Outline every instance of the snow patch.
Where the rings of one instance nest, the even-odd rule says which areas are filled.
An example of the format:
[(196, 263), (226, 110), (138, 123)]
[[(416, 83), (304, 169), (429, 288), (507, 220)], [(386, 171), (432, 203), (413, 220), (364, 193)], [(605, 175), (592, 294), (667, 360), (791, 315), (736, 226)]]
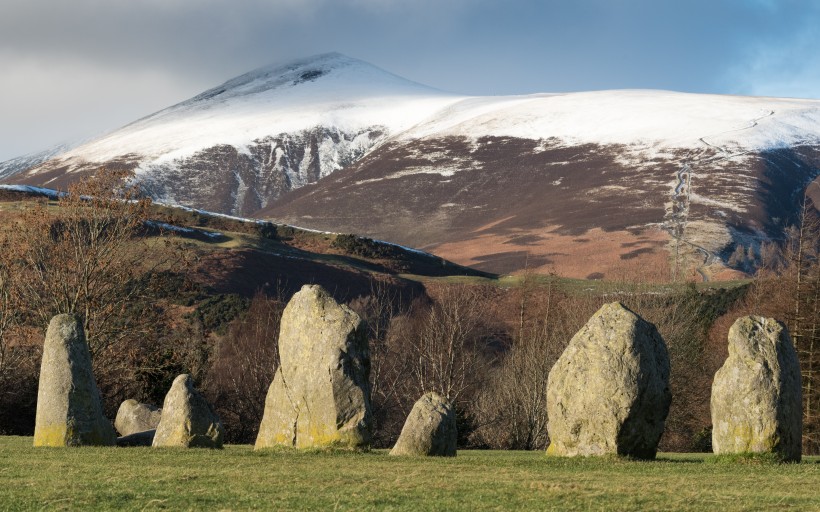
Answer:
[(431, 175), (439, 175), (443, 177), (451, 177), (457, 173), (466, 170), (461, 168), (445, 167), (412, 167), (392, 173), (386, 176), (379, 178), (373, 178), (355, 181), (355, 185), (359, 185), (369, 183), (402, 178), (409, 176), (426, 174)]
[[(703, 196), (692, 191), (689, 196), (690, 202), (694, 204), (703, 204), (703, 205), (715, 207), (740, 213), (743, 213), (747, 211), (744, 207), (738, 204), (727, 201), (723, 201)], [(726, 216), (726, 212), (719, 212), (722, 216)]]
[(440, 259), (441, 258), (430, 253), (417, 249), (393, 243), (381, 240), (374, 240), (373, 241), (380, 244), (398, 248), (405, 251), (416, 254), (424, 256), (429, 258)]
[(196, 234), (208, 237), (208, 238), (217, 239), (225, 236), (221, 233), (202, 230), (179, 226), (157, 221), (146, 221), (145, 224), (165, 231), (187, 234)]
[(0, 185), (0, 190), (5, 190), (37, 194), (44, 195), (50, 198), (55, 199), (64, 196), (66, 192), (62, 192), (51, 189), (40, 187), (24, 185)]

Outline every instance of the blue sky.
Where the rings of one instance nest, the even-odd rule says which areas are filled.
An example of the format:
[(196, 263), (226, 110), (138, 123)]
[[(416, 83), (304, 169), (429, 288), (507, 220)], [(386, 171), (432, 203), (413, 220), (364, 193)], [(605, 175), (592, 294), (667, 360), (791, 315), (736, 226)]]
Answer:
[(338, 51), (369, 62), (410, 79), (445, 90), (473, 94), (506, 94), (628, 88), (655, 88), (689, 92), (820, 98), (820, 0), (217, 0), (1, 0), (0, 11), (0, 161), (55, 144), (102, 133), (194, 95), (253, 68), (328, 51)]

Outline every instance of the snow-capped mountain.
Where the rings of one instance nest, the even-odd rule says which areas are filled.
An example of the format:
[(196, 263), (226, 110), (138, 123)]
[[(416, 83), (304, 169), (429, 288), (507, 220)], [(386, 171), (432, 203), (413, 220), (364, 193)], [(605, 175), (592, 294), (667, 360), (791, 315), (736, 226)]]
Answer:
[(262, 68), (230, 80), (193, 98), (151, 115), (64, 154), (15, 178), (19, 182), (56, 186), (102, 166), (131, 170), (157, 199), (229, 213), (248, 214), (264, 206), (284, 192), (315, 181), (355, 161), (379, 142), (418, 123), (459, 98), (392, 75), (364, 62), (338, 54), (325, 54), (279, 66)]
[(103, 165), (129, 169), (158, 200), (231, 214), (264, 217), (328, 231), (354, 232), (425, 249), (460, 263), (500, 272), (529, 268), (582, 277), (613, 277), (636, 269), (668, 279), (669, 275), (719, 278), (730, 253), (742, 245), (745, 260), (732, 263), (737, 270), (754, 267), (763, 241), (775, 237), (791, 219), (806, 187), (820, 174), (820, 101), (689, 94), (639, 90), (471, 98), (442, 92), (401, 78), (363, 62), (337, 54), (328, 54), (251, 72), (16, 175), (7, 182), (57, 186)]
[(66, 152), (80, 144), (81, 143), (64, 143), (42, 151), (28, 154), (8, 160), (0, 162), (0, 180), (7, 178), (30, 169)]

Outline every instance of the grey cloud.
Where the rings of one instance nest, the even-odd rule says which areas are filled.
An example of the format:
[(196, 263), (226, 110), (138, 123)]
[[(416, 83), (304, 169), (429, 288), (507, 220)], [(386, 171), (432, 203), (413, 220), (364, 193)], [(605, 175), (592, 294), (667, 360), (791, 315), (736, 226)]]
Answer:
[[(370, 62), (407, 78), (446, 90), (475, 94), (502, 94), (611, 88), (662, 88), (696, 92), (743, 93), (809, 90), (817, 84), (815, 41), (802, 45), (794, 37), (795, 29), (817, 26), (820, 16), (813, 0), (688, 0), (684, 2), (661, 2), (654, 0), (246, 0), (3, 0), (0, 10), (0, 94), (0, 160), (65, 139), (110, 129), (211, 87), (256, 67), (327, 51), (338, 51)], [(42, 87), (26, 87), (26, 78), (54, 84), (47, 101), (40, 97)]]

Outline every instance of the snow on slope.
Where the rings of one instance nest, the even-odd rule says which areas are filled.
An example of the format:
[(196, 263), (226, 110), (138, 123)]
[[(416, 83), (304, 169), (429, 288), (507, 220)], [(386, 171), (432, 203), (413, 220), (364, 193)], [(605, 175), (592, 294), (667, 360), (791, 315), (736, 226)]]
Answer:
[(43, 151), (28, 154), (4, 161), (0, 163), (0, 180), (10, 177), (64, 153), (71, 149), (81, 144), (77, 142), (75, 143), (67, 143), (55, 146)]
[(380, 126), (393, 133), (409, 128), (459, 98), (398, 77), (364, 62), (335, 53), (321, 55), (279, 66), (263, 68), (238, 77), (188, 100), (140, 120), (64, 155), (68, 159), (74, 157), (89, 162), (104, 162), (128, 154), (138, 154), (151, 163), (162, 163), (192, 155), (198, 151), (218, 145), (230, 145), (240, 148), (264, 137), (324, 126), (354, 133), (369, 127)]
[[(648, 90), (625, 90), (515, 96), (469, 97), (445, 93), (399, 77), (364, 62), (334, 52), (255, 70), (61, 155), (75, 169), (84, 162), (102, 163), (135, 154), (141, 162), (136, 172), (157, 171), (157, 166), (172, 165), (205, 149), (225, 144), (247, 153), (248, 147), (261, 139), (282, 134), (299, 134), (320, 126), (348, 136), (350, 147), (321, 147), (322, 176), (340, 167), (351, 155), (361, 155), (374, 145), (365, 132), (376, 127), (383, 129), (384, 138), (393, 136), (403, 140), (437, 136), (505, 136), (532, 139), (560, 139), (568, 145), (582, 143), (619, 144), (663, 148), (688, 148), (710, 144), (734, 144), (745, 149), (758, 150), (804, 142), (820, 142), (820, 101), (691, 94)], [(290, 169), (294, 188), (303, 185), (304, 177)], [(353, 139), (361, 133), (364, 147)]]
[(44, 196), (55, 199), (62, 196), (64, 193), (53, 189), (24, 185), (4, 185), (0, 184), (0, 190), (5, 190), (32, 194)]
[[(481, 97), (465, 99), (444, 109), (432, 119), (402, 134), (403, 139), (448, 135), (472, 137), (487, 136), (504, 136), (531, 139), (558, 138), (569, 144), (590, 143), (607, 144), (644, 145), (671, 148), (687, 148), (707, 143), (717, 145), (731, 144), (750, 150), (763, 150), (806, 142), (813, 143), (820, 141), (820, 100), (808, 100), (708, 95), (649, 90), (615, 90), (561, 94), (541, 94), (511, 97)], [(710, 138), (704, 142), (698, 140), (705, 137)]]

